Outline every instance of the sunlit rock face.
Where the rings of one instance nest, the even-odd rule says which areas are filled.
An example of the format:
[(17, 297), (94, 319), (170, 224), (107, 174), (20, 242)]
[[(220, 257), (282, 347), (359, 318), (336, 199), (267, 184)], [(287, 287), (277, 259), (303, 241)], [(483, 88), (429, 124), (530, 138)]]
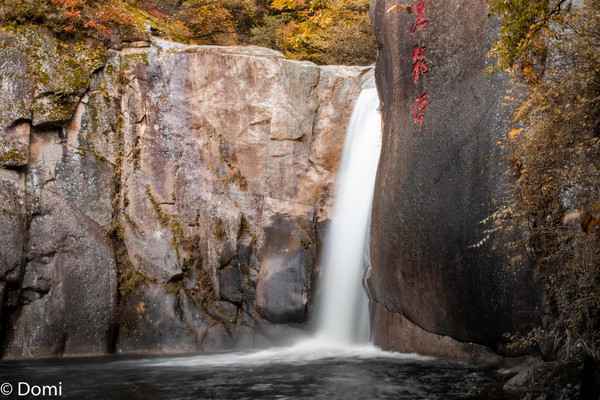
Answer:
[[(473, 342), (498, 349), (503, 334), (524, 329), (537, 318), (538, 292), (526, 257), (521, 253), (509, 253), (496, 233), (490, 215), (500, 207), (511, 178), (499, 143), (510, 129), (511, 109), (503, 105), (505, 97), (516, 96), (520, 93), (505, 75), (488, 73), (494, 61), (486, 57), (497, 32), (496, 21), (489, 17), (485, 1), (407, 1), (377, 0), (372, 11), (380, 50), (376, 72), (376, 78), (383, 106), (384, 131), (383, 148), (375, 194), (371, 244), (372, 266), (369, 276), (370, 293), (373, 303), (374, 341), (386, 348), (460, 358), (470, 358), (453, 341), (434, 339), (435, 335), (448, 337), (459, 342)], [(417, 339), (415, 334), (420, 328), (424, 337)]]
[(329, 218), (335, 174), (353, 104), (370, 69), (357, 67), (319, 67), (313, 64), (286, 60), (277, 52), (260, 48), (179, 46), (164, 41), (109, 52), (105, 65), (95, 71), (66, 123), (62, 120), (36, 125), (30, 109), (21, 113), (7, 110), (15, 105), (0, 100), (0, 113), (5, 131), (1, 145), (15, 143), (14, 150), (27, 155), (16, 164), (1, 163), (0, 185), (4, 185), (1, 219), (11, 228), (0, 228), (0, 294), (4, 300), (2, 309), (4, 356), (12, 358), (116, 352), (172, 352), (205, 351), (272, 344), (289, 338), (308, 318), (319, 245), (319, 229)]

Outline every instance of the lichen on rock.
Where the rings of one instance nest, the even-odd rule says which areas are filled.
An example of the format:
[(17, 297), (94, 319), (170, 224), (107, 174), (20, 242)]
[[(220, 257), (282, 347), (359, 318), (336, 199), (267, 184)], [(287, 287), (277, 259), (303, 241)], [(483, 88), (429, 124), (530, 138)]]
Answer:
[[(106, 57), (106, 49), (98, 43), (81, 39), (61, 40), (42, 27), (33, 25), (22, 25), (13, 28), (1, 27), (0, 32), (0, 52), (5, 53), (10, 64), (3, 67), (3, 76), (17, 80), (10, 85), (19, 89), (11, 92), (21, 97), (18, 108), (23, 111), (19, 118), (31, 119), (34, 126), (47, 125), (59, 126), (64, 124), (70, 120), (81, 97), (89, 86), (92, 73), (104, 65)], [(8, 115), (1, 120), (4, 126), (14, 121), (8, 121)]]

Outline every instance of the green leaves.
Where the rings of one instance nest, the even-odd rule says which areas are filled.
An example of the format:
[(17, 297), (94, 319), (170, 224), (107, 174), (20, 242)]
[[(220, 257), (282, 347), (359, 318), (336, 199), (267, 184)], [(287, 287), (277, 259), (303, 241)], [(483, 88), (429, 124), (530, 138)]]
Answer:
[(534, 64), (545, 57), (545, 36), (549, 31), (551, 24), (559, 19), (567, 1), (563, 0), (488, 0), (491, 12), (500, 17), (501, 21), (500, 37), (492, 51), (493, 55), (497, 57), (498, 65), (501, 69), (509, 69), (520, 63), (526, 66)]

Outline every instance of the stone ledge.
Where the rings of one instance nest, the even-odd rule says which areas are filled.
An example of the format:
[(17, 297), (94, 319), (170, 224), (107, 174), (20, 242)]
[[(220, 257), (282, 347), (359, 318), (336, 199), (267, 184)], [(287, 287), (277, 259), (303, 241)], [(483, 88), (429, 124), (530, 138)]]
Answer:
[(388, 311), (381, 303), (371, 302), (372, 316), (373, 343), (385, 350), (396, 351), (404, 353), (414, 353), (469, 363), (485, 367), (494, 367), (502, 364), (503, 358), (486, 347), (478, 344), (462, 342), (448, 336), (439, 335), (427, 331), (411, 322), (401, 314)]

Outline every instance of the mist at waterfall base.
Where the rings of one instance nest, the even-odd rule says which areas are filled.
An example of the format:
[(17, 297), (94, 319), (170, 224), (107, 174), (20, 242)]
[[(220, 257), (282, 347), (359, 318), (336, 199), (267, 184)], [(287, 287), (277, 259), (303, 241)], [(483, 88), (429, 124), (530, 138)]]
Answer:
[(15, 387), (19, 381), (32, 385), (56, 385), (61, 382), (63, 399), (145, 399), (216, 399), (220, 400), (271, 399), (369, 399), (480, 399), (495, 398), (497, 382), (488, 372), (462, 365), (409, 355), (381, 351), (368, 343), (368, 303), (362, 282), (368, 260), (367, 245), (374, 183), (381, 145), (381, 121), (378, 109), (379, 104), (376, 89), (364, 89), (357, 101), (348, 131), (336, 188), (336, 202), (322, 257), (320, 290), (316, 310), (316, 332), (314, 336), (300, 340), (293, 346), (256, 351), (173, 357), (116, 357), (46, 361), (0, 362), (0, 383), (9, 382)]

